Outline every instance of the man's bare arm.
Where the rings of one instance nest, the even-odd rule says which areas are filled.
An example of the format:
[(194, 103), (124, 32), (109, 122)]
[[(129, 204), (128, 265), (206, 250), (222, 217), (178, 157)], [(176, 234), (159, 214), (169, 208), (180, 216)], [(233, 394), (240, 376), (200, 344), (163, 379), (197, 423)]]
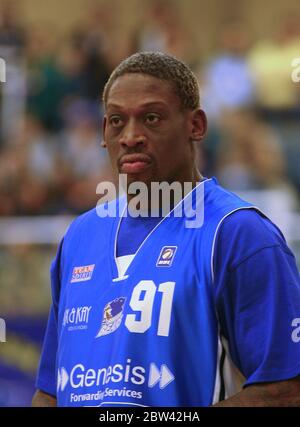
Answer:
[(48, 394), (41, 391), (42, 390), (37, 390), (33, 397), (32, 402), (32, 406), (35, 407), (53, 407), (57, 406), (57, 403), (56, 398), (51, 395)]
[(289, 380), (270, 383), (260, 383), (248, 386), (240, 392), (233, 396), (213, 406), (226, 407), (300, 407), (300, 376)]

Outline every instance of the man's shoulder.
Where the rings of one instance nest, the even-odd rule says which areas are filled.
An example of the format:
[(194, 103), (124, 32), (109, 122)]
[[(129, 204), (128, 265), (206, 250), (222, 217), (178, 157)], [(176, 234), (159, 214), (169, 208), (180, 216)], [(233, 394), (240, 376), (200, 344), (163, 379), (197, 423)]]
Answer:
[(85, 212), (74, 218), (70, 225), (69, 225), (68, 229), (66, 233), (66, 237), (75, 232), (80, 228), (89, 226), (93, 224), (97, 215), (96, 211), (96, 207)]
[(104, 205), (100, 205), (80, 215), (73, 220), (69, 226), (65, 236), (64, 240), (68, 240), (73, 238), (74, 236), (86, 234), (97, 234), (98, 232), (102, 232), (106, 230), (111, 226), (115, 219), (119, 214), (121, 202), (121, 199), (116, 199), (109, 202)]
[(266, 244), (273, 244), (280, 243), (284, 238), (279, 228), (261, 211), (255, 207), (248, 207), (246, 208), (242, 208), (235, 211), (228, 215), (224, 220), (220, 228), (220, 234), (226, 237), (235, 236), (240, 239), (243, 236), (253, 239), (253, 238), (257, 238)]
[(256, 206), (243, 199), (238, 195), (221, 186), (215, 178), (210, 181), (207, 188), (205, 208), (208, 213), (208, 223), (215, 223), (217, 238), (228, 237), (231, 241), (233, 237), (241, 238), (241, 236), (247, 236), (251, 241), (255, 235), (267, 244), (271, 241), (279, 243), (284, 240), (283, 234), (277, 226)]
[(253, 207), (253, 205), (245, 200), (241, 198), (236, 194), (221, 186), (215, 177), (210, 178), (204, 181), (205, 188), (205, 200), (204, 198), (205, 205), (205, 209), (209, 211), (210, 215), (209, 216), (210, 218), (215, 217), (220, 220), (229, 214), (241, 208)]
[(284, 237), (278, 227), (268, 218), (256, 208), (247, 208), (238, 210), (227, 216), (222, 223), (218, 232), (215, 257), (216, 261), (226, 258), (231, 266), (233, 267), (249, 257), (265, 248), (280, 247), (289, 253)]

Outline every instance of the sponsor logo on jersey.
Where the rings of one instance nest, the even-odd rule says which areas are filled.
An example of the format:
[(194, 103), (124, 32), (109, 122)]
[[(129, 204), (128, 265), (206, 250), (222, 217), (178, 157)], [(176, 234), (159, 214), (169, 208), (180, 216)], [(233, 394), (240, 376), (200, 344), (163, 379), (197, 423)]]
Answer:
[[(141, 386), (145, 384), (150, 388), (156, 387), (162, 390), (175, 380), (175, 377), (166, 364), (158, 365), (152, 362), (147, 369), (140, 365), (134, 365), (131, 359), (127, 359), (125, 363), (118, 363), (105, 367), (95, 369), (91, 368), (87, 368), (81, 363), (76, 364), (69, 372), (63, 367), (58, 369), (57, 386), (57, 391), (64, 391), (68, 383), (73, 390), (82, 389), (87, 389), (91, 387), (108, 387), (112, 384), (121, 386), (122, 389), (118, 388), (108, 389), (115, 391), (108, 393), (111, 395), (118, 395), (117, 391), (121, 392), (129, 386), (134, 388), (135, 398), (142, 398), (142, 392), (136, 391), (136, 386)], [(99, 390), (99, 396), (94, 400), (102, 400), (105, 394)], [(74, 401), (77, 401), (76, 397), (70, 398)]]
[(89, 321), (89, 317), (90, 311), (92, 307), (90, 306), (80, 306), (82, 307), (77, 307), (67, 308), (64, 313), (63, 320), (63, 327), (67, 327), (67, 330), (71, 331), (78, 330), (87, 329), (87, 325)]
[(164, 246), (161, 251), (156, 264), (157, 267), (169, 267), (171, 266), (175, 256), (177, 250), (177, 246)]
[(91, 265), (75, 267), (74, 268), (72, 274), (71, 283), (73, 283), (91, 280), (95, 265), (96, 264), (93, 264)]
[(172, 382), (175, 378), (174, 376), (167, 366), (167, 365), (163, 364), (159, 369), (154, 362), (150, 364), (150, 369), (148, 381), (148, 387), (151, 388), (158, 384), (160, 389), (163, 389)]
[(119, 297), (114, 300), (107, 303), (103, 311), (103, 317), (101, 327), (99, 331), (96, 336), (96, 338), (107, 335), (113, 332), (118, 329), (121, 323), (123, 316), (124, 302), (125, 304), (126, 298), (124, 297)]
[(68, 383), (69, 380), (69, 376), (65, 368), (64, 367), (60, 367), (62, 368), (58, 369), (57, 380), (57, 391), (64, 391), (65, 388)]

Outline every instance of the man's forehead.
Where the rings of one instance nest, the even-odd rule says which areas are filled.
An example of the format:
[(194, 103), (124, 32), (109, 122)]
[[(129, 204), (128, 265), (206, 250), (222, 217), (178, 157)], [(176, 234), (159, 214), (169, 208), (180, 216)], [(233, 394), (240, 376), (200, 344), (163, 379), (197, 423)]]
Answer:
[(134, 85), (138, 84), (140, 86), (157, 88), (155, 87), (162, 87), (171, 88), (171, 83), (164, 79), (161, 79), (152, 75), (144, 73), (133, 72), (129, 73), (126, 73), (116, 78), (112, 84), (111, 88), (116, 87), (128, 85)]
[(112, 105), (126, 102), (129, 99), (137, 101), (140, 95), (144, 104), (169, 104), (171, 98), (174, 103), (177, 97), (178, 102), (180, 102), (171, 83), (146, 74), (136, 73), (128, 73), (119, 77), (113, 82), (108, 94), (107, 101), (107, 108)]
[[(155, 108), (161, 109), (168, 108), (170, 103), (158, 100), (136, 99), (134, 103), (130, 103), (130, 106), (135, 106), (135, 107), (140, 109)], [(128, 104), (128, 100), (123, 99), (119, 99), (114, 101), (112, 98), (110, 102), (110, 100), (108, 101), (106, 109), (108, 110), (113, 109), (123, 108), (127, 108)]]

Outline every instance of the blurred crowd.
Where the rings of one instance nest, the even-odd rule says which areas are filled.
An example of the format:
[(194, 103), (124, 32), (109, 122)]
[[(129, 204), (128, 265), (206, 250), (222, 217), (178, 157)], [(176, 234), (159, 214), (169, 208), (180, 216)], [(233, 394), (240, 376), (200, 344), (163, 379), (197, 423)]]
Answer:
[[(199, 79), (201, 104), (208, 117), (208, 135), (197, 151), (197, 163), (204, 176), (216, 176), (222, 184), (260, 206), (282, 230), (295, 251), (300, 267), (299, 215), (293, 222), (293, 213), (299, 209), (300, 191), (300, 82), (292, 82), (292, 59), (300, 57), (300, 15), (294, 12), (283, 14), (273, 28), (266, 28), (264, 37), (253, 32), (250, 21), (235, 17), (212, 23), (214, 40), (200, 28), (199, 18), (192, 8), (188, 19), (178, 7), (180, 0), (136, 0), (140, 9), (130, 24), (120, 30), (121, 14), (114, 0), (86, 0), (80, 20), (65, 32), (58, 32), (54, 23), (27, 24), (22, 8), (28, 1), (0, 0), (0, 57), (6, 61), (6, 82), (0, 66), (0, 231), (7, 227), (10, 235), (17, 235), (20, 229), (3, 217), (68, 214), (78, 214), (96, 205), (98, 198), (96, 188), (99, 181), (114, 180), (105, 149), (101, 147), (101, 124), (103, 113), (101, 94), (109, 74), (122, 59), (137, 51), (160, 51), (172, 54), (189, 64)], [(0, 356), (0, 406), (29, 406), (34, 387), (34, 374), (38, 361), (38, 346), (41, 342), (46, 321), (41, 315), (48, 312), (49, 298), (48, 267), (56, 249), (50, 244), (35, 245), (31, 240), (26, 243), (16, 245), (0, 242), (0, 273), (1, 317), (6, 318), (9, 338)], [(195, 42), (195, 33), (203, 39), (202, 45), (210, 46), (203, 52)], [(220, 7), (219, 19), (227, 10), (227, 2), (217, 2)], [(31, 7), (47, 7), (51, 2), (32, 2)], [(228, 2), (235, 10), (241, 2)], [(71, 17), (73, 0), (69, 0)], [(30, 226), (21, 218), (24, 228)], [(29, 220), (36, 225), (37, 219)]]
[(194, 50), (190, 32), (177, 9), (167, 1), (158, 0), (151, 2), (138, 23), (120, 39), (114, 36), (115, 21), (112, 7), (94, 4), (85, 10), (81, 21), (57, 41), (53, 41), (51, 25), (25, 26), (17, 3), (2, 2), (0, 13), (0, 57), (6, 60), (6, 82), (0, 84), (0, 216), (81, 213), (97, 203), (96, 187), (98, 182), (113, 179), (105, 150), (100, 147), (102, 114), (101, 95), (104, 84), (113, 68), (125, 57), (137, 51), (154, 50), (170, 53), (187, 62), (199, 78), (202, 106), (207, 113), (209, 121), (209, 132), (204, 144), (198, 151), (199, 168), (208, 176), (217, 175), (222, 184), (235, 191), (272, 189), (288, 196), (285, 203), (297, 204), (300, 192), (300, 146), (298, 141), (300, 134), (300, 83), (294, 83), (291, 78), (293, 58), (300, 57), (300, 18), (292, 13), (282, 17), (274, 32), (263, 39), (255, 40), (247, 23), (236, 19), (226, 21), (218, 31), (215, 47), (208, 56)]

